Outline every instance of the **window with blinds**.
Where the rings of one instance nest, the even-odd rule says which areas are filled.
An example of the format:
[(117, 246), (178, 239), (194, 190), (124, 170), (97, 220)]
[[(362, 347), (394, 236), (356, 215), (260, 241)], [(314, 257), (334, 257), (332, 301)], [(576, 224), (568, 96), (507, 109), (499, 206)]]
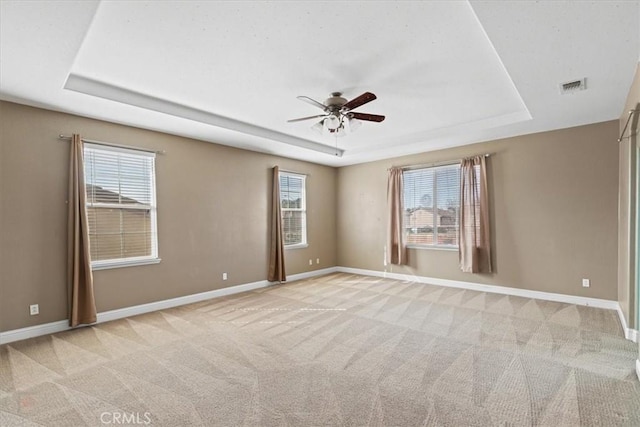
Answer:
[(460, 194), (460, 164), (450, 165), (403, 171), (404, 199), (404, 215), (403, 222), (407, 245), (457, 248), (459, 224)]
[(145, 152), (85, 143), (84, 148), (84, 165), (86, 193), (86, 204), (89, 226), (89, 237), (92, 262), (92, 267), (100, 267), (135, 264), (158, 258), (157, 239), (155, 181), (155, 154)]
[(281, 207), (283, 231), (284, 245), (290, 247), (297, 245), (306, 245), (307, 241), (306, 224), (306, 176), (297, 174), (280, 172), (279, 177)]

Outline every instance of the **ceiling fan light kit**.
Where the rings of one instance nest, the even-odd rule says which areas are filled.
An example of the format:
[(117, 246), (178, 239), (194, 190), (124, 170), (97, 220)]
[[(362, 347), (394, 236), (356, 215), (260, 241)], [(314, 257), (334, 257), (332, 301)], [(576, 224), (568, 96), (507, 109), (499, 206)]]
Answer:
[(386, 116), (364, 113), (353, 112), (353, 110), (377, 98), (372, 92), (367, 92), (349, 101), (342, 97), (342, 92), (333, 92), (330, 97), (321, 103), (307, 96), (298, 96), (297, 98), (323, 110), (324, 114), (288, 120), (288, 122), (295, 122), (320, 118), (322, 119), (310, 128), (323, 135), (342, 136), (347, 135), (347, 130), (352, 133), (362, 126), (362, 121), (382, 122)]

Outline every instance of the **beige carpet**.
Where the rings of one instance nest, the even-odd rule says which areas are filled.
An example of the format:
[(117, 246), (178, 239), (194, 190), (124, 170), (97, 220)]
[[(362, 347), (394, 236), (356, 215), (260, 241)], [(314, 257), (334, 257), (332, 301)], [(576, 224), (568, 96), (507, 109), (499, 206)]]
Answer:
[(81, 426), (120, 425), (199, 426), (309, 426), (328, 425), (425, 426), (505, 426), (640, 425), (640, 386), (633, 369), (638, 346), (623, 339), (616, 312), (573, 305), (346, 274), (333, 274), (320, 277), (15, 343), (0, 347), (0, 426)]

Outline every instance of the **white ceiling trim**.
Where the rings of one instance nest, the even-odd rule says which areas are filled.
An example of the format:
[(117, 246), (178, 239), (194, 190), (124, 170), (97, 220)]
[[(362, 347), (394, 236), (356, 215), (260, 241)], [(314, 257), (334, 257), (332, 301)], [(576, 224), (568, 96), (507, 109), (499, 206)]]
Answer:
[[(400, 136), (394, 139), (394, 142), (399, 145), (406, 145), (418, 143), (424, 144), (424, 141), (434, 142), (441, 140), (448, 140), (450, 144), (461, 144), (465, 142), (469, 135), (474, 135), (481, 131), (497, 128), (504, 126), (527, 121), (532, 119), (531, 114), (525, 110), (486, 118), (479, 120), (440, 128), (419, 133)], [(358, 147), (348, 151), (349, 154), (357, 154), (369, 150), (383, 149), (387, 147), (388, 143), (382, 143), (374, 144), (364, 147)]]
[(70, 73), (64, 86), (65, 89), (109, 100), (166, 114), (255, 136), (334, 156), (343, 157), (344, 150), (304, 139), (223, 116), (149, 95), (77, 74)]
[[(188, 2), (41, 1), (0, 0), (0, 99), (239, 148), (334, 166), (340, 166), (616, 119), (620, 116), (638, 62), (640, 9), (638, 1), (552, 1), (367, 2), (335, 1), (329, 9), (323, 1), (291, 2), (230, 2), (192, 1)], [(287, 119), (319, 113), (294, 98), (304, 94), (320, 101), (334, 91), (341, 91), (347, 100), (371, 90), (379, 98), (358, 111), (386, 115), (384, 123), (366, 123), (359, 131), (338, 139), (318, 135), (309, 129), (312, 122), (287, 123)], [(560, 96), (558, 83), (581, 77), (589, 79), (588, 90)], [(93, 79), (93, 89), (84, 86)]]

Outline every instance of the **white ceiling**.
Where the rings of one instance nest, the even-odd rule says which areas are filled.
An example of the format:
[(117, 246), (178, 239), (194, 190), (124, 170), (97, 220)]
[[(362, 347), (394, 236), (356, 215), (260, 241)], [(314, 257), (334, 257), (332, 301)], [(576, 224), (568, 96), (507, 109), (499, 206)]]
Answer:
[[(531, 1), (349, 2), (89, 1), (0, 1), (0, 98), (12, 101), (268, 153), (339, 166), (494, 139), (615, 119), (621, 114), (639, 57), (639, 2)], [(365, 122), (359, 130), (336, 141), (342, 156), (335, 156), (336, 139), (319, 135), (309, 128), (315, 121), (287, 123), (288, 119), (318, 114), (322, 111), (295, 98), (301, 94), (322, 101), (333, 91), (342, 91), (348, 100), (370, 90), (379, 98), (355, 111), (387, 115), (383, 123)], [(561, 96), (559, 83), (587, 77), (587, 90)]]

